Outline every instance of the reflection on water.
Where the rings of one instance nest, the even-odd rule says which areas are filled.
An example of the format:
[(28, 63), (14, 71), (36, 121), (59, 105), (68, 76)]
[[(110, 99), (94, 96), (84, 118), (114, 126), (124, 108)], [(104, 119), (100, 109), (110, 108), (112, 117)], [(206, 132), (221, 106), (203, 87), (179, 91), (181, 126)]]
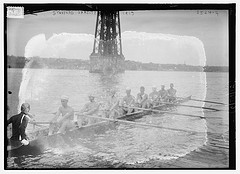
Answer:
[[(15, 158), (8, 158), (8, 167), (44, 168), (65, 167), (75, 168), (86, 167), (103, 167), (108, 164), (113, 167), (120, 162), (132, 164), (147, 161), (150, 159), (166, 160), (182, 156), (203, 145), (206, 141), (206, 120), (197, 118), (186, 117), (170, 114), (152, 114), (144, 117), (136, 122), (152, 124), (171, 128), (202, 132), (198, 134), (189, 132), (174, 131), (150, 127), (146, 127), (127, 124), (107, 123), (103, 126), (110, 128), (81, 136), (78, 136), (72, 139), (72, 148), (65, 145), (62, 147), (50, 148), (41, 155)], [(105, 102), (109, 89), (116, 89), (119, 98), (124, 97), (126, 86), (132, 88), (132, 93), (135, 97), (141, 85), (146, 86), (146, 93), (150, 93), (152, 85), (156, 85), (159, 89), (163, 83), (168, 89), (169, 84), (173, 82), (177, 91), (178, 96), (184, 96), (193, 95), (194, 98), (204, 99), (206, 94), (206, 75), (202, 72), (151, 72), (129, 71), (122, 74), (110, 75), (91, 74), (86, 71), (69, 70), (35, 69), (30, 69), (30, 76), (24, 97), (26, 101), (30, 103), (32, 112), (36, 114), (36, 121), (47, 121), (54, 117), (50, 113), (56, 111), (60, 104), (59, 97), (63, 94), (70, 96), (69, 104), (76, 110), (80, 110), (86, 102), (88, 93), (94, 93), (98, 102)], [(199, 115), (203, 115), (202, 111), (198, 109), (182, 107), (178, 107), (175, 112)], [(202, 104), (190, 101), (186, 104), (203, 106)], [(109, 124), (115, 124), (115, 126), (109, 126)], [(29, 126), (28, 131), (33, 130)], [(13, 69), (10, 73), (14, 73)]]

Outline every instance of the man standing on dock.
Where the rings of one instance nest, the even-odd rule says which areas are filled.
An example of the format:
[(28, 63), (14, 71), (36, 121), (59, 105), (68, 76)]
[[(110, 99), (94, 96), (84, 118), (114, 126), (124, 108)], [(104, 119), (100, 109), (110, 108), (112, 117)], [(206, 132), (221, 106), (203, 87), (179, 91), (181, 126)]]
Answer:
[(22, 141), (20, 142), (24, 145), (28, 145), (29, 143), (26, 133), (26, 129), (29, 120), (33, 119), (33, 115), (29, 113), (30, 109), (30, 105), (27, 103), (23, 103), (21, 106), (21, 113), (13, 116), (7, 121), (7, 125), (12, 124), (12, 135), (10, 139), (10, 143), (11, 145), (14, 141), (17, 142)]
[(133, 112), (134, 110), (134, 109), (130, 107), (135, 107), (135, 100), (134, 96), (131, 95), (131, 90), (128, 86), (126, 89), (126, 94), (127, 94), (123, 99), (121, 103), (121, 106), (124, 106), (122, 107), (123, 111), (123, 114), (127, 114), (125, 113), (129, 114)]
[(172, 88), (174, 87), (173, 83), (170, 84), (170, 89), (167, 90), (168, 94), (168, 98), (169, 102), (174, 102), (176, 99), (176, 91), (177, 93), (176, 89)]
[[(62, 95), (61, 98), (61, 102), (62, 106), (60, 106), (57, 112), (55, 117), (51, 120), (51, 123), (49, 129), (49, 135), (52, 135), (54, 130), (56, 126), (60, 126), (59, 131), (56, 133), (63, 133), (67, 130), (65, 129), (69, 129), (73, 127), (73, 123), (74, 109), (68, 105), (69, 97), (65, 95)], [(58, 119), (60, 115), (62, 116), (58, 121)]]

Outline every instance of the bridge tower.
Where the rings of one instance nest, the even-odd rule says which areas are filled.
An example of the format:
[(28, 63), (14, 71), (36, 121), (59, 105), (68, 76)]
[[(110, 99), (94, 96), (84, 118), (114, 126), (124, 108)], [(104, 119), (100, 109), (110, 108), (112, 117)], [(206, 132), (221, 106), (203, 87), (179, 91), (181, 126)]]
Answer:
[(90, 58), (90, 72), (93, 73), (102, 73), (109, 72), (113, 73), (124, 72), (124, 61), (125, 59), (122, 53), (121, 33), (120, 26), (120, 20), (119, 11), (98, 11), (97, 14), (97, 18), (96, 25), (94, 42), (92, 55), (91, 53)]

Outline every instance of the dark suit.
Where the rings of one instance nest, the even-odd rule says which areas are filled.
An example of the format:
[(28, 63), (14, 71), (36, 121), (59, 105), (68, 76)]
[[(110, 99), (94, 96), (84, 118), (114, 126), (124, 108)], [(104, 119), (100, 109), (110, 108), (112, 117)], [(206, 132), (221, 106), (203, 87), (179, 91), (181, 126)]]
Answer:
[[(28, 123), (28, 119), (24, 115), (21, 111), (21, 113), (13, 116), (7, 121), (7, 125), (11, 124), (12, 122), (12, 135), (11, 140), (17, 140), (15, 141), (20, 140), (27, 139), (27, 137), (25, 131)], [(20, 137), (21, 135), (21, 139)]]

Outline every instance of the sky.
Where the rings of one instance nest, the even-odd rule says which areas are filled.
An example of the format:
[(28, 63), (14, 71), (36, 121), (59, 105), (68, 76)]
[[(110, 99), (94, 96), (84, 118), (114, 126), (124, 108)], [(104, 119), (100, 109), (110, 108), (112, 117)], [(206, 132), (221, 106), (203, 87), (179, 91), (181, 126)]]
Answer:
[[(191, 65), (201, 65), (224, 66), (228, 66), (228, 16), (227, 11), (221, 10), (209, 10), (205, 11), (191, 10), (159, 10), (155, 11), (137, 11), (127, 14), (120, 12), (120, 17), (122, 37), (123, 53), (126, 60), (131, 60), (143, 62), (149, 62), (165, 64), (181, 64), (185, 63)], [(32, 56), (62, 58), (87, 59), (92, 52), (96, 20), (96, 14), (81, 14), (76, 11), (69, 13), (61, 11), (50, 11), (36, 14), (38, 15), (25, 15), (23, 19), (7, 19), (7, 54), (10, 55), (31, 57)]]

